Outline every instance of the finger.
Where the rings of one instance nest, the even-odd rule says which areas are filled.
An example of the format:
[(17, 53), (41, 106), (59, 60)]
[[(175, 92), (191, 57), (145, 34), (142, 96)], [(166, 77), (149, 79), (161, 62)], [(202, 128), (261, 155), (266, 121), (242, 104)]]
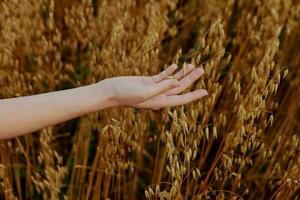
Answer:
[(170, 65), (167, 69), (166, 69), (160, 73), (156, 75), (153, 75), (152, 77), (153, 81), (157, 83), (164, 79), (168, 76), (172, 75), (175, 70), (176, 70), (178, 66), (175, 64)]
[(188, 64), (186, 67), (186, 69), (183, 68), (174, 75), (174, 79), (175, 77), (178, 81), (179, 80), (184, 77), (188, 74), (194, 69), (195, 69), (195, 66), (192, 64)]
[(179, 86), (170, 90), (166, 92), (166, 95), (173, 95), (178, 94), (185, 90), (187, 88), (201, 76), (204, 72), (203, 68), (197, 68), (192, 71), (186, 76), (179, 81), (180, 82)]
[(171, 89), (179, 86), (179, 81), (178, 81), (175, 79), (165, 79), (167, 80), (163, 80), (156, 84), (150, 87), (150, 89), (147, 93), (147, 97), (145, 98), (150, 98), (154, 96), (156, 96), (167, 91)]
[(161, 102), (161, 106), (165, 107), (174, 106), (182, 105), (188, 103), (192, 102), (193, 101), (201, 98), (209, 94), (208, 93), (205, 89), (201, 89), (188, 93), (180, 95), (174, 95), (168, 96), (165, 100)]

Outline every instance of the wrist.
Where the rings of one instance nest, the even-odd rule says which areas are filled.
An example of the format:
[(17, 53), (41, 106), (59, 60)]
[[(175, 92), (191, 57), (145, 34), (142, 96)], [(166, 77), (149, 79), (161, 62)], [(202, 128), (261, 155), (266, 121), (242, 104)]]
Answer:
[(109, 83), (106, 80), (106, 79), (92, 85), (93, 87), (94, 85), (94, 94), (96, 95), (95, 99), (96, 99), (97, 108), (96, 111), (101, 110), (107, 108), (118, 106), (114, 100), (114, 95)]
[(87, 87), (89, 95), (88, 96), (90, 97), (87, 97), (91, 100), (90, 102), (91, 108), (90, 106), (89, 112), (96, 112), (106, 108), (108, 108), (112, 106), (109, 104), (110, 100), (110, 95), (106, 90), (106, 89), (102, 83), (101, 85), (99, 81), (98, 83), (92, 84)]

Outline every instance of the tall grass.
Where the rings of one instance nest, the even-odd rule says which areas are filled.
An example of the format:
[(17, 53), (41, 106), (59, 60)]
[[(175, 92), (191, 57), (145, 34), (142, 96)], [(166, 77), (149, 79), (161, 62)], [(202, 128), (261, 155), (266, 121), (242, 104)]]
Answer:
[(0, 183), (1, 199), (186, 199), (298, 199), (300, 191), (300, 127), (300, 2), (296, 0), (224, 0), (190, 1), (176, 0), (149, 1), (141, 0), (78, 0), (74, 1), (34, 0), (1, 0), (0, 12), (0, 98), (8, 98), (76, 87), (97, 82), (109, 77), (124, 75), (151, 75), (160, 71), (170, 63), (176, 63), (183, 67), (187, 61), (204, 68), (206, 74), (188, 90), (203, 88), (208, 90), (209, 96), (186, 105), (155, 111), (130, 108), (115, 108), (92, 113), (29, 135), (0, 142)]

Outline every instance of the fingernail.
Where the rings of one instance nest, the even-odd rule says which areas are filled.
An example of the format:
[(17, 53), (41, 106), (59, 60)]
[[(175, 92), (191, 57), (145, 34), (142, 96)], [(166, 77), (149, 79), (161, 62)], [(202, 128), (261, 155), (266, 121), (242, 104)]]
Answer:
[(174, 63), (170, 66), (175, 69), (178, 67), (175, 63)]
[(208, 94), (207, 90), (204, 90), (203, 88), (202, 93), (203, 96), (209, 95)]
[(204, 69), (201, 67), (197, 69), (200, 76), (201, 75), (204, 73)]

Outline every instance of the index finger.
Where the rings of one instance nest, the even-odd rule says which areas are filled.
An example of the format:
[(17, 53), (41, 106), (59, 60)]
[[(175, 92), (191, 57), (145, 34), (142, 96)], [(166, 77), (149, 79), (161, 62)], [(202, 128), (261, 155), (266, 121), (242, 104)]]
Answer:
[(157, 83), (164, 79), (168, 76), (172, 75), (175, 70), (176, 70), (178, 66), (175, 64), (173, 64), (171, 65), (163, 71), (160, 73), (156, 75), (154, 75), (150, 78), (154, 79), (152, 80)]

